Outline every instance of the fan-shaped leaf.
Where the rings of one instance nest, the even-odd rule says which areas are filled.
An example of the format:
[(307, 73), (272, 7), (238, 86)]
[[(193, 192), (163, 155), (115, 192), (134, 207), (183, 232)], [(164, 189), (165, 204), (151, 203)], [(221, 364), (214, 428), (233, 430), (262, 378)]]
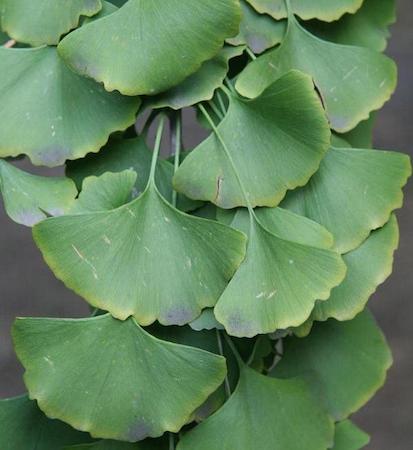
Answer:
[(364, 0), (362, 7), (354, 14), (347, 14), (339, 21), (331, 24), (323, 22), (311, 22), (307, 24), (309, 29), (315, 34), (327, 40), (342, 44), (364, 46), (379, 51), (384, 51), (387, 45), (387, 40), (390, 35), (388, 27), (396, 21), (395, 0), (382, 0), (378, 2), (375, 0)]
[(345, 266), (338, 254), (333, 251), (309, 246), (282, 239), (269, 231), (256, 221), (252, 219), (246, 258), (234, 276), (215, 307), (215, 315), (218, 321), (223, 324), (230, 335), (241, 337), (250, 337), (300, 325), (308, 318), (317, 299), (327, 299), (330, 295), (330, 291), (343, 280), (345, 273)]
[(34, 401), (30, 401), (26, 394), (24, 396), (2, 400), (0, 400), (0, 448), (7, 450), (57, 450), (64, 446), (92, 441), (90, 436), (73, 429), (66, 424), (57, 420), (50, 420), (41, 412)]
[(242, 54), (244, 47), (224, 47), (215, 57), (205, 62), (198, 71), (187, 78), (181, 83), (175, 87), (158, 96), (149, 99), (148, 106), (152, 108), (158, 108), (169, 107), (176, 110), (191, 106), (200, 102), (210, 100), (213, 98), (214, 93), (217, 88), (221, 87), (229, 69), (229, 60)]
[(82, 157), (89, 152), (97, 152), (105, 143), (113, 131), (122, 130), (133, 124), (141, 101), (137, 98), (125, 98), (116, 93), (107, 93), (101, 86), (74, 73), (66, 67), (57, 54), (56, 49), (51, 47), (43, 47), (35, 49), (10, 49), (0, 48), (0, 70), (2, 74), (0, 85), (0, 101), (2, 105), (0, 116), (0, 156), (16, 156), (22, 154), (28, 155), (34, 164), (53, 166), (62, 164), (67, 159), (74, 159)]
[(286, 377), (305, 376), (327, 405), (330, 412), (336, 420), (342, 420), (365, 404), (384, 383), (387, 371), (392, 363), (392, 357), (383, 335), (370, 313), (365, 311), (350, 322), (339, 322), (332, 320), (317, 324), (309, 336), (303, 339), (291, 337), (284, 340), (284, 356), (272, 372), (275, 377)]
[[(333, 438), (333, 426), (331, 420), (312, 395), (306, 383), (300, 380), (276, 380), (259, 374), (253, 370), (244, 366), (241, 370), (241, 377), (235, 392), (224, 406), (208, 419), (183, 436), (178, 445), (177, 450), (209, 450), (213, 449), (228, 450), (287, 450), (317, 450), (328, 447)], [(301, 432), (292, 432), (293, 428)]]
[(49, 416), (61, 419), (80, 430), (87, 431), (97, 437), (133, 442), (148, 437), (157, 437), (167, 431), (177, 432), (186, 422), (193, 411), (205, 401), (208, 396), (218, 388), (225, 378), (225, 358), (201, 350), (161, 341), (148, 334), (131, 319), (121, 322), (107, 315), (82, 320), (56, 319), (18, 319), (14, 326), (13, 333), (16, 352), (26, 370), (25, 381), (31, 397), (37, 400), (41, 409)]
[(69, 210), (77, 195), (77, 191), (74, 184), (70, 179), (62, 177), (46, 177), (33, 175), (25, 172), (10, 164), (3, 160), (0, 160), (0, 190), (3, 196), (4, 205), (7, 213), (11, 219), (20, 224), (31, 226), (44, 219), (49, 215), (54, 216), (59, 216), (64, 214)]
[(346, 148), (350, 146), (356, 148), (362, 148), (364, 149), (373, 147), (373, 133), (376, 120), (376, 113), (372, 113), (368, 119), (359, 123), (357, 127), (346, 133), (341, 135), (350, 145), (345, 146)]
[[(345, 13), (354, 13), (359, 9), (363, 2), (363, 0), (288, 0), (291, 4), (292, 11), (303, 19), (306, 20), (316, 18), (329, 22), (337, 20)], [(269, 14), (275, 18), (279, 19), (287, 17), (286, 0), (247, 0), (255, 9), (261, 13)]]
[(366, 48), (335, 44), (319, 39), (304, 29), (293, 16), (290, 16), (287, 34), (281, 46), (261, 56), (249, 65), (239, 77), (235, 87), (244, 96), (252, 98), (260, 94), (272, 81), (291, 69), (298, 69), (311, 75), (321, 94), (332, 128), (340, 132), (346, 132), (353, 128), (361, 121), (368, 118), (371, 112), (380, 108), (390, 97), (396, 87), (397, 77), (397, 71), (395, 63), (384, 55)]
[(204, 309), (199, 317), (193, 321), (189, 324), (192, 329), (196, 331), (208, 330), (217, 329), (225, 329), (216, 319), (214, 314), (213, 309)]
[[(149, 177), (151, 164), (152, 154), (142, 137), (138, 137), (132, 139), (112, 140), (97, 154), (91, 154), (82, 159), (72, 161), (68, 161), (66, 172), (68, 176), (74, 180), (80, 190), (83, 181), (86, 177), (93, 176), (99, 176), (107, 172), (119, 172), (130, 169), (133, 169), (138, 175), (136, 180), (134, 192), (135, 196), (141, 193), (145, 190)], [(172, 179), (174, 171), (173, 165), (166, 160), (159, 160), (156, 168), (155, 179), (160, 192), (168, 201), (172, 201)], [(177, 204), (179, 209), (186, 211), (192, 210), (198, 208), (202, 203), (191, 200), (182, 195), (179, 195)]]
[(238, 0), (206, 0), (195, 3), (191, 0), (153, 0), (149, 2), (141, 0), (130, 0), (116, 12), (68, 35), (59, 46), (59, 51), (71, 68), (104, 84), (108, 91), (117, 90), (127, 95), (155, 94), (166, 90), (178, 84), (200, 68), (201, 64), (215, 55), (222, 46), (226, 38), (237, 35), (241, 15)]
[(314, 320), (322, 321), (332, 317), (338, 320), (350, 320), (363, 310), (369, 298), (375, 291), (380, 284), (384, 282), (391, 273), (393, 262), (393, 255), (398, 245), (399, 235), (396, 218), (393, 216), (383, 228), (372, 232), (368, 239), (359, 247), (343, 256), (348, 269), (346, 278), (342, 284), (333, 290), (329, 299), (324, 302), (317, 302), (312, 314)]
[(392, 152), (372, 150), (332, 148), (323, 160), (319, 170), (305, 187), (296, 191), (289, 193), (282, 206), (304, 215), (325, 226), (334, 235), (336, 249), (341, 253), (346, 253), (358, 247), (367, 237), (371, 231), (384, 225), (388, 221), (392, 211), (402, 206), (403, 196), (402, 189), (411, 173), (409, 157), (403, 154)]
[(234, 38), (227, 39), (228, 44), (239, 45), (246, 44), (253, 52), (257, 54), (261, 53), (267, 49), (273, 47), (282, 41), (286, 31), (286, 21), (276, 21), (267, 15), (257, 13), (245, 0), (241, 0), (241, 5), (243, 13), (243, 18), (240, 27), (240, 33)]
[(81, 192), (78, 198), (69, 209), (68, 214), (74, 214), (113, 210), (131, 201), (131, 193), (134, 187), (136, 179), (136, 173), (132, 169), (117, 173), (112, 173), (108, 172), (99, 177), (88, 177), (84, 179)]
[[(225, 118), (217, 128), (233, 160), (240, 178), (247, 189), (250, 203), (254, 206), (276, 206), (283, 198), (287, 190), (305, 184), (313, 173), (317, 170), (327, 148), (330, 134), (324, 113), (314, 88), (311, 78), (297, 71), (291, 71), (268, 87), (257, 99), (246, 100), (231, 94), (229, 109)], [(238, 206), (247, 206), (236, 175), (217, 135), (213, 133), (186, 158), (175, 175), (174, 184), (177, 190), (194, 199), (208, 200), (223, 208), (232, 208)]]
[(359, 450), (365, 447), (369, 443), (370, 439), (368, 435), (349, 420), (344, 421), (336, 424), (335, 435), (335, 441), (334, 445), (333, 450)]
[(112, 211), (62, 217), (57, 220), (49, 219), (36, 226), (33, 235), (47, 262), (59, 279), (94, 306), (111, 312), (115, 317), (125, 319), (132, 314), (142, 325), (148, 325), (157, 320), (166, 325), (187, 323), (198, 317), (204, 307), (213, 307), (244, 257), (245, 245), (244, 235), (216, 222), (189, 216), (176, 210), (162, 198), (151, 182), (144, 193), (132, 202)]
[(2, 0), (0, 8), (2, 28), (16, 41), (27, 43), (33, 46), (38, 46), (43, 44), (54, 45), (58, 43), (62, 35), (66, 34), (72, 29), (77, 27), (81, 16), (92, 16), (100, 11), (102, 5), (100, 0), (66, 0), (59, 2), (52, 0)]

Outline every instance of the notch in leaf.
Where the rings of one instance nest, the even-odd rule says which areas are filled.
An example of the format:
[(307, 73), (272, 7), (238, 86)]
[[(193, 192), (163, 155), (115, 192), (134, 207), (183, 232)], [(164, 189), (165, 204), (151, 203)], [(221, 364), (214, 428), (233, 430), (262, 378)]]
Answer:
[[(317, 450), (328, 447), (333, 439), (333, 425), (332, 421), (311, 392), (307, 384), (301, 380), (277, 380), (262, 375), (242, 364), (239, 383), (235, 391), (225, 405), (213, 415), (184, 435), (177, 446), (177, 450), (209, 450), (213, 449), (262, 450)], [(300, 433), (291, 431), (291, 423)]]
[(40, 221), (45, 219), (47, 215), (58, 216), (65, 214), (74, 202), (77, 195), (77, 190), (72, 180), (62, 177), (46, 177), (34, 175), (25, 172), (10, 164), (5, 161), (0, 159), (0, 190), (2, 194), (6, 212), (11, 219), (20, 224), (28, 226), (32, 226)]
[(78, 320), (62, 319), (17, 319), (13, 329), (13, 334), (16, 353), (26, 370), (24, 378), (31, 398), (36, 399), (41, 409), (50, 417), (59, 418), (77, 429), (89, 432), (96, 437), (134, 442), (149, 437), (158, 437), (166, 431), (178, 432), (188, 420), (195, 409), (201, 405), (223, 382), (226, 374), (225, 358), (202, 350), (162, 341), (152, 336), (138, 326), (133, 318), (121, 322), (107, 315)]
[(245, 256), (245, 235), (219, 223), (187, 215), (177, 210), (162, 197), (155, 185), (155, 168), (161, 140), (163, 125), (163, 118), (159, 127), (149, 180), (144, 193), (132, 202), (114, 210), (49, 219), (38, 224), (33, 231), (33, 235), (46, 261), (59, 279), (94, 306), (110, 312), (116, 318), (125, 319), (132, 314), (141, 325), (149, 325), (156, 320), (166, 325), (182, 325), (193, 321), (205, 307), (213, 307)]
[(0, 71), (2, 75), (0, 83), (0, 102), (2, 106), (0, 113), (0, 157), (27, 155), (35, 165), (56, 166), (63, 164), (66, 159), (74, 159), (82, 157), (91, 152), (97, 152), (105, 143), (112, 132), (125, 129), (134, 123), (136, 114), (141, 102), (139, 98), (126, 98), (116, 93), (108, 93), (99, 84), (79, 76), (66, 67), (54, 47), (42, 47), (34, 49), (8, 49), (0, 47)]
[(403, 188), (411, 174), (410, 158), (406, 155), (400, 153), (384, 151), (346, 148), (336, 148), (332, 147), (323, 160), (318, 171), (304, 188), (289, 193), (281, 206), (306, 216), (326, 227), (333, 235), (335, 239), (335, 248), (341, 253), (346, 253), (358, 247), (368, 236), (372, 230), (382, 227), (389, 219), (392, 211), (401, 207), (403, 202)]
[(363, 120), (368, 118), (370, 113), (375, 110), (380, 109), (391, 96), (395, 89), (397, 81), (397, 69), (395, 63), (386, 56), (366, 48), (336, 44), (322, 40), (311, 34), (300, 25), (294, 16), (290, 14), (288, 20), (288, 27), (286, 35), (281, 46), (261, 56), (251, 63), (239, 76), (235, 87), (244, 97), (254, 98), (266, 89), (268, 85), (283, 74), (292, 69), (300, 70), (311, 75), (321, 94), (331, 126), (335, 130), (339, 132), (345, 132), (350, 130)]
[[(315, 91), (311, 77), (297, 71), (291, 71), (273, 83), (258, 97), (252, 100), (243, 99), (232, 93), (228, 93), (230, 101), (229, 109), (223, 121), (217, 126), (221, 139), (214, 133), (187, 156), (174, 177), (174, 185), (177, 190), (194, 199), (208, 200), (222, 208), (231, 208), (239, 206), (247, 206), (246, 200), (253, 206), (275, 206), (282, 200), (287, 190), (306, 184), (309, 178), (316, 172), (329, 144), (330, 132), (323, 108)], [(236, 176), (226, 155), (226, 150), (234, 161), (239, 177), (247, 189), (247, 199), (243, 195)]]
[(198, 3), (191, 0), (153, 0), (149, 2), (141, 0), (130, 0), (116, 12), (68, 35), (59, 45), (59, 52), (72, 69), (97, 81), (102, 82), (108, 91), (117, 90), (126, 95), (157, 94), (177, 85), (200, 68), (202, 64), (217, 54), (226, 39), (237, 34), (241, 17), (241, 13), (238, 0), (204, 0)]
[(12, 38), (19, 42), (27, 43), (34, 47), (45, 44), (50, 45), (56, 45), (62, 36), (78, 26), (81, 16), (86, 16), (90, 17), (101, 11), (102, 5), (101, 0), (71, 0), (64, 5), (60, 4), (54, 0), (2, 0), (0, 14), (2, 29), (8, 33)]

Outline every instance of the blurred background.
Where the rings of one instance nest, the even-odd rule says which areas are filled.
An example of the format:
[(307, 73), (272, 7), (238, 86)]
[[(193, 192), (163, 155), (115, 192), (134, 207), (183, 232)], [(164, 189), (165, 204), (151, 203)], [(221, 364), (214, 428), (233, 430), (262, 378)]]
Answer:
[[(354, 416), (355, 422), (373, 436), (371, 443), (367, 448), (371, 450), (407, 450), (413, 448), (413, 325), (413, 181), (406, 188), (405, 208), (398, 213), (401, 231), (400, 249), (396, 255), (394, 274), (379, 290), (370, 301), (370, 306), (388, 339), (394, 355), (394, 365), (390, 372), (386, 385), (370, 403)], [(80, 317), (90, 314), (85, 302), (65, 288), (49, 271), (32, 241), (30, 229), (15, 224), (9, 220), (0, 206), (0, 398), (17, 395), (25, 391), (22, 379), (22, 369), (13, 353), (10, 336), (10, 326), (16, 316)], [(392, 27), (392, 38), (387, 52), (399, 65), (399, 88), (392, 99), (379, 114), (375, 131), (375, 148), (392, 149), (413, 154), (413, 40), (413, 5), (411, 0), (398, 0), (398, 23)], [(192, 141), (199, 139), (199, 128), (189, 125), (188, 130)], [(26, 168), (31, 167), (23, 162)]]

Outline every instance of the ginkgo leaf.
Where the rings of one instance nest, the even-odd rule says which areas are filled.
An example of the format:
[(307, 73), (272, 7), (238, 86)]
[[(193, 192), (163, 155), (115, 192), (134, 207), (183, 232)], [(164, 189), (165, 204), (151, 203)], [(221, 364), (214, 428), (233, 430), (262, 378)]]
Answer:
[(234, 45), (239, 45), (246, 44), (254, 53), (258, 54), (282, 42), (284, 36), (286, 31), (286, 21), (277, 21), (265, 14), (258, 14), (245, 0), (241, 0), (241, 5), (243, 13), (243, 18), (240, 25), (240, 33), (234, 38), (227, 39), (227, 43)]
[(312, 384), (314, 391), (319, 393), (321, 400), (325, 402), (330, 412), (336, 420), (342, 420), (362, 407), (384, 383), (387, 371), (392, 363), (391, 352), (380, 329), (369, 312), (365, 311), (351, 321), (339, 322), (332, 320), (322, 323), (317, 323), (309, 336), (303, 339), (294, 337), (290, 337), (284, 340), (284, 352), (283, 357), (271, 374), (276, 377), (289, 378), (297, 376), (303, 376)]
[(387, 45), (387, 39), (390, 37), (389, 26), (395, 22), (396, 18), (396, 11), (395, 0), (382, 0), (378, 2), (375, 0), (364, 0), (362, 7), (354, 14), (348, 14), (343, 17), (339, 21), (334, 23), (316, 22), (306, 24), (310, 31), (326, 40), (342, 44), (364, 46), (379, 51), (384, 51)]
[(215, 317), (213, 309), (207, 308), (202, 311), (201, 315), (189, 324), (189, 325), (193, 330), (197, 331), (217, 329), (224, 329), (223, 325), (218, 322)]
[(221, 48), (225, 39), (237, 35), (241, 14), (238, 0), (206, 0), (195, 3), (191, 0), (153, 0), (149, 2), (141, 0), (129, 0), (123, 7), (109, 16), (77, 30), (66, 37), (59, 45), (59, 51), (72, 69), (103, 83), (107, 91), (117, 90), (126, 95), (154, 94), (165, 91), (178, 84), (201, 67), (202, 63), (213, 57)]
[(229, 93), (230, 101), (229, 109), (224, 119), (217, 127), (222, 140), (214, 132), (192, 152), (185, 159), (174, 177), (174, 185), (177, 190), (194, 199), (208, 200), (222, 208), (232, 208), (238, 206), (247, 206), (236, 175), (223, 147), (223, 142), (232, 158), (240, 179), (246, 187), (251, 206), (275, 206), (282, 200), (287, 190), (304, 185), (317, 169), (327, 149), (330, 138), (330, 133), (323, 109), (314, 88), (311, 77), (296, 71), (291, 71), (273, 83), (257, 98), (250, 101)]
[(95, 443), (89, 444), (72, 446), (68, 447), (65, 447), (61, 450), (168, 450), (168, 445), (165, 439), (148, 439), (141, 442), (136, 443), (132, 443), (110, 440), (103, 440)]
[[(98, 154), (89, 154), (85, 158), (73, 161), (68, 161), (66, 171), (67, 175), (74, 180), (80, 190), (83, 181), (86, 177), (93, 176), (99, 176), (107, 172), (119, 172), (133, 168), (137, 175), (134, 191), (135, 196), (141, 193), (145, 190), (149, 177), (151, 164), (152, 154), (142, 137), (128, 139), (112, 139)], [(159, 160), (156, 169), (155, 179), (158, 188), (163, 197), (170, 201), (172, 200), (172, 179), (174, 171), (173, 165), (168, 160)], [(177, 204), (178, 208), (184, 211), (194, 210), (203, 204), (189, 199), (183, 195), (179, 195)]]
[(260, 94), (272, 81), (291, 69), (298, 69), (312, 76), (323, 100), (332, 128), (337, 131), (344, 132), (351, 130), (361, 121), (368, 118), (371, 112), (380, 108), (391, 96), (395, 89), (397, 80), (397, 69), (395, 63), (385, 55), (366, 48), (336, 44), (319, 39), (304, 29), (291, 14), (289, 21), (287, 33), (281, 46), (261, 56), (251, 63), (239, 76), (236, 85), (238, 92), (247, 97), (253, 98)]
[(190, 322), (199, 316), (203, 308), (213, 307), (245, 256), (245, 235), (219, 223), (187, 215), (175, 209), (161, 197), (154, 184), (150, 182), (144, 193), (132, 202), (112, 211), (93, 213), (49, 219), (36, 226), (33, 231), (34, 238), (46, 261), (59, 279), (94, 306), (108, 311), (117, 318), (124, 319), (132, 315), (143, 325), (148, 325), (157, 320), (166, 325), (180, 325)]
[(119, 321), (108, 315), (85, 319), (17, 319), (13, 329), (13, 335), (16, 352), (26, 371), (24, 377), (31, 398), (36, 399), (40, 407), (49, 417), (58, 418), (80, 430), (89, 432), (96, 437), (134, 442), (149, 437), (158, 437), (166, 431), (178, 432), (195, 409), (203, 403), (209, 395), (217, 389), (225, 378), (226, 366), (224, 358), (198, 349), (162, 341), (152, 336), (138, 326), (134, 319)]
[(0, 114), (0, 157), (15, 156), (22, 154), (28, 155), (33, 163), (38, 165), (55, 166), (63, 164), (66, 159), (74, 159), (82, 157), (91, 152), (97, 152), (106, 142), (111, 132), (125, 129), (135, 122), (135, 115), (140, 105), (140, 98), (126, 98), (116, 93), (107, 93), (101, 86), (74, 73), (68, 69), (58, 55), (55, 47), (42, 47), (34, 49), (10, 49), (0, 48), (0, 71), (2, 75), (0, 83), (0, 102), (2, 106)]
[(344, 421), (336, 424), (335, 430), (335, 434), (333, 450), (359, 450), (365, 447), (370, 441), (370, 437), (363, 431), (352, 422), (349, 419)]
[(102, 6), (101, 10), (95, 15), (90, 17), (85, 17), (82, 22), (82, 26), (83, 26), (97, 20), (109, 15), (118, 10), (117, 6), (111, 2), (103, 0), (101, 0)]
[(396, 218), (393, 215), (389, 222), (382, 228), (372, 232), (366, 241), (360, 247), (342, 256), (347, 266), (347, 274), (343, 283), (332, 291), (329, 299), (324, 302), (317, 302), (312, 314), (312, 319), (322, 321), (332, 318), (343, 321), (352, 319), (364, 309), (368, 300), (380, 284), (384, 282), (392, 272), (393, 260), (393, 255), (398, 246), (399, 238), (399, 232)]
[(23, 171), (5, 161), (0, 159), (0, 190), (2, 194), (6, 211), (9, 217), (16, 222), (30, 227), (49, 216), (59, 216), (65, 214), (73, 203), (77, 195), (77, 190), (72, 180), (64, 177), (51, 177), (37, 176)]
[(0, 400), (0, 448), (10, 450), (54, 450), (59, 449), (66, 445), (91, 442), (90, 435), (75, 430), (66, 424), (57, 420), (48, 419), (39, 409), (36, 402), (29, 400), (26, 394), (22, 396), (8, 399)]
[(303, 19), (307, 20), (315, 18), (328, 22), (337, 21), (344, 13), (355, 13), (361, 7), (363, 0), (247, 0), (258, 12), (268, 14), (277, 19), (287, 18), (286, 1), (290, 1), (292, 11)]
[(33, 46), (39, 46), (43, 44), (56, 45), (59, 41), (62, 35), (66, 34), (72, 29), (77, 27), (81, 16), (92, 16), (99, 12), (102, 7), (101, 0), (65, 0), (61, 3), (54, 0), (2, 0), (0, 7), (0, 16), (3, 30), (7, 32), (11, 37), (17, 41), (27, 43)]
[[(241, 369), (240, 381), (235, 391), (225, 405), (209, 418), (184, 435), (178, 444), (177, 450), (209, 450), (213, 449), (228, 450), (318, 450), (329, 446), (333, 438), (333, 423), (316, 399), (305, 382), (297, 379), (291, 380), (279, 380), (264, 376), (243, 365)], [(292, 430), (300, 430), (299, 434)]]
[(335, 239), (335, 248), (341, 253), (346, 253), (356, 248), (365, 240), (372, 230), (379, 228), (389, 220), (392, 211), (402, 206), (403, 198), (402, 188), (406, 183), (411, 173), (410, 160), (408, 156), (400, 153), (383, 151), (345, 148), (332, 148), (323, 160), (318, 171), (304, 188), (289, 193), (282, 206), (295, 212), (306, 216), (327, 228), (333, 235)]
[(215, 307), (215, 315), (218, 321), (224, 325), (227, 332), (231, 335), (239, 337), (249, 337), (301, 325), (309, 316), (317, 299), (326, 300), (330, 295), (330, 291), (344, 279), (346, 267), (338, 254), (327, 249), (313, 247), (282, 239), (265, 228), (255, 220), (251, 220), (246, 258), (232, 279)]
[(376, 123), (376, 113), (372, 113), (368, 119), (359, 123), (357, 127), (348, 132), (344, 134), (339, 135), (347, 141), (350, 145), (345, 146), (347, 147), (362, 148), (364, 149), (373, 147), (373, 135), (374, 127)]
[(178, 85), (167, 91), (159, 95), (149, 99), (147, 106), (151, 108), (160, 108), (169, 107), (176, 110), (191, 106), (203, 101), (211, 100), (216, 89), (222, 86), (229, 69), (229, 60), (242, 54), (245, 48), (241, 46), (239, 47), (225, 47), (213, 58), (205, 62), (198, 71), (191, 75)]

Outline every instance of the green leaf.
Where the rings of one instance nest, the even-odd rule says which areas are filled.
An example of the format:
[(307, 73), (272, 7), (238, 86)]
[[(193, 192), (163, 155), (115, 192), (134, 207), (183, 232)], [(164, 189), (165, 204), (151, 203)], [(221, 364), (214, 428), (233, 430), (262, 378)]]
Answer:
[(213, 307), (245, 256), (245, 235), (216, 222), (189, 216), (175, 209), (161, 197), (154, 184), (150, 183), (144, 193), (132, 202), (112, 211), (93, 213), (49, 219), (36, 226), (33, 231), (34, 238), (46, 261), (59, 279), (94, 306), (110, 312), (114, 316), (123, 320), (132, 314), (141, 325), (148, 325), (157, 320), (166, 325), (176, 324), (180, 325), (190, 322), (199, 316), (203, 308)]
[(13, 334), (16, 352), (26, 370), (24, 379), (31, 397), (37, 400), (40, 407), (48, 416), (62, 419), (77, 429), (90, 432), (92, 436), (134, 442), (149, 437), (158, 437), (166, 431), (178, 432), (190, 416), (223, 381), (226, 373), (225, 359), (204, 351), (159, 340), (140, 328), (132, 318), (122, 323), (108, 315), (78, 320), (62, 319), (19, 319), (14, 323)]
[[(304, 185), (317, 169), (327, 149), (330, 135), (326, 118), (310, 77), (297, 71), (291, 71), (268, 87), (257, 99), (249, 100), (230, 94), (230, 106), (225, 118), (218, 126), (219, 133), (233, 160), (240, 179), (247, 188), (250, 203), (254, 206), (275, 206), (282, 200), (287, 190)], [(186, 158), (175, 175), (174, 185), (177, 190), (194, 199), (207, 200), (223, 208), (232, 208), (238, 206), (246, 206), (246, 201), (240, 188), (238, 179), (217, 135), (213, 133)]]
[(81, 192), (78, 198), (69, 209), (68, 214), (78, 214), (91, 212), (108, 211), (115, 209), (131, 201), (131, 192), (134, 187), (137, 176), (133, 170), (126, 170), (118, 173), (112, 173), (108, 172), (99, 177), (90, 176), (84, 179)]
[[(344, 13), (354, 13), (359, 9), (363, 2), (363, 0), (290, 0), (292, 11), (305, 20), (316, 18), (327, 22), (331, 22), (339, 19)], [(276, 19), (287, 18), (286, 0), (246, 0), (259, 12), (269, 14)]]
[(336, 44), (319, 39), (304, 29), (293, 16), (290, 16), (287, 34), (281, 46), (261, 56), (247, 66), (238, 79), (236, 87), (239, 92), (246, 97), (252, 98), (257, 96), (274, 80), (291, 69), (298, 69), (311, 75), (320, 92), (322, 98), (333, 129), (339, 132), (345, 132), (350, 130), (363, 120), (368, 118), (370, 113), (375, 110), (380, 109), (391, 96), (395, 89), (397, 81), (397, 69), (395, 63), (387, 57), (379, 53), (366, 48)]
[(373, 133), (376, 122), (377, 113), (372, 113), (368, 119), (359, 123), (357, 127), (350, 131), (339, 136), (343, 137), (353, 148), (373, 148)]
[(14, 398), (0, 400), (0, 448), (10, 450), (56, 450), (61, 448), (62, 446), (91, 441), (90, 436), (73, 429), (66, 424), (57, 420), (50, 420), (40, 411), (35, 402), (28, 399), (27, 395)]
[(111, 14), (118, 10), (118, 7), (116, 6), (111, 2), (103, 0), (101, 0), (102, 4), (102, 9), (95, 15), (91, 17), (85, 17), (82, 22), (82, 26), (86, 25), (96, 20), (98, 20)]
[(92, 16), (99, 12), (102, 7), (101, 0), (74, 0), (66, 1), (64, 6), (54, 0), (2, 0), (0, 7), (2, 28), (16, 41), (27, 43), (33, 46), (39, 46), (43, 44), (56, 45), (59, 41), (62, 35), (77, 27), (81, 16)]
[[(138, 174), (135, 185), (135, 195), (140, 194), (145, 190), (149, 177), (151, 164), (152, 154), (142, 137), (130, 139), (113, 139), (97, 154), (89, 154), (85, 158), (73, 161), (68, 161), (66, 171), (67, 175), (74, 180), (80, 190), (83, 181), (86, 177), (93, 176), (98, 176), (102, 175), (106, 172), (119, 172), (132, 169)], [(172, 179), (174, 171), (173, 165), (169, 162), (165, 160), (159, 160), (156, 168), (155, 179), (160, 192), (168, 201), (172, 201)], [(178, 199), (178, 208), (185, 211), (193, 210), (199, 207), (202, 203), (193, 201), (179, 194)]]
[(167, 450), (168, 448), (167, 444), (165, 439), (149, 439), (144, 441), (136, 443), (130, 443), (118, 441), (108, 440), (103, 440), (92, 444), (80, 445), (66, 447), (61, 450)]
[(9, 217), (16, 222), (27, 226), (31, 226), (44, 219), (49, 215), (54, 216), (59, 216), (64, 214), (69, 210), (77, 195), (77, 190), (74, 184), (70, 179), (62, 177), (46, 177), (33, 175), (25, 172), (10, 164), (5, 161), (0, 159), (0, 190), (2, 194), (6, 211)]
[(190, 323), (188, 324), (193, 330), (197, 331), (217, 329), (225, 329), (216, 319), (214, 314), (213, 309), (204, 309), (199, 317)]
[(323, 160), (319, 170), (305, 187), (290, 193), (281, 206), (306, 216), (327, 228), (333, 235), (335, 239), (335, 248), (341, 253), (346, 253), (358, 247), (368, 236), (372, 230), (382, 227), (389, 219), (392, 211), (402, 206), (403, 198), (402, 188), (406, 183), (411, 173), (410, 157), (399, 153), (373, 150), (335, 148), (333, 147)]
[(387, 46), (387, 39), (390, 37), (389, 26), (395, 22), (396, 18), (396, 11), (395, 0), (364, 0), (362, 7), (354, 14), (347, 14), (342, 17), (340, 21), (334, 23), (316, 22), (306, 23), (308, 30), (326, 40), (342, 44), (364, 46), (379, 51), (384, 51)]
[(245, 0), (241, 0), (241, 5), (243, 13), (243, 18), (240, 27), (240, 33), (234, 38), (227, 39), (227, 43), (234, 45), (239, 45), (246, 44), (254, 53), (258, 54), (282, 42), (284, 36), (286, 31), (286, 21), (276, 21), (268, 15), (262, 14), (258, 14)]
[[(277, 380), (261, 375), (243, 365), (239, 383), (234, 393), (225, 405), (216, 413), (205, 421), (184, 435), (177, 446), (177, 450), (209, 450), (213, 449), (228, 450), (317, 450), (328, 447), (333, 438), (333, 425), (331, 420), (312, 395), (306, 383), (300, 380)], [(299, 433), (292, 430), (300, 430)]]
[(303, 339), (291, 337), (284, 340), (284, 356), (275, 368), (272, 375), (276, 377), (288, 378), (298, 376), (303, 376), (312, 384), (314, 391), (319, 393), (321, 400), (325, 402), (330, 412), (336, 420), (342, 420), (362, 407), (376, 392), (384, 383), (387, 371), (392, 363), (391, 354), (383, 335), (370, 313), (365, 311), (350, 322), (338, 322), (334, 320), (316, 324), (310, 335)]
[(330, 250), (313, 247), (282, 239), (265, 228), (257, 220), (252, 219), (246, 258), (234, 276), (215, 307), (215, 315), (218, 321), (224, 325), (227, 332), (231, 335), (239, 337), (249, 337), (301, 325), (309, 316), (317, 299), (326, 300), (330, 295), (330, 291), (342, 281), (345, 275), (345, 266), (338, 254)]
[(206, 0), (195, 3), (191, 0), (153, 0), (149, 2), (141, 0), (129, 0), (123, 7), (109, 16), (77, 30), (66, 37), (59, 45), (59, 51), (71, 68), (79, 73), (103, 82), (107, 91), (117, 90), (126, 95), (156, 94), (167, 90), (183, 81), (187, 77), (198, 70), (204, 62), (213, 57), (221, 48), (225, 39), (237, 34), (241, 15), (238, 0)]
[(348, 420), (344, 421), (336, 424), (335, 435), (335, 441), (334, 445), (333, 450), (359, 450), (365, 447), (369, 443), (370, 437), (353, 423)]
[(224, 47), (215, 57), (205, 62), (198, 71), (187, 78), (180, 84), (164, 93), (149, 99), (147, 106), (151, 108), (160, 108), (169, 107), (176, 110), (191, 106), (203, 101), (211, 100), (216, 89), (222, 86), (229, 69), (229, 60), (243, 53), (244, 47)]
[(366, 241), (360, 247), (342, 256), (347, 266), (347, 275), (343, 283), (332, 291), (330, 298), (324, 302), (317, 302), (312, 314), (314, 320), (322, 321), (332, 317), (338, 320), (351, 320), (364, 309), (368, 300), (380, 284), (384, 282), (392, 272), (393, 260), (393, 255), (398, 246), (399, 238), (399, 232), (396, 218), (392, 216), (389, 222), (382, 228), (372, 232)]
[(82, 157), (91, 152), (97, 152), (105, 143), (112, 132), (125, 129), (135, 122), (135, 115), (140, 105), (140, 98), (125, 98), (116, 93), (107, 93), (102, 86), (81, 77), (69, 70), (61, 60), (54, 47), (43, 47), (35, 49), (10, 49), (0, 48), (0, 71), (2, 75), (0, 83), (0, 102), (2, 106), (0, 114), (0, 157), (23, 155), (28, 155), (33, 163), (38, 165), (55, 166), (63, 164), (66, 159), (74, 159)]

